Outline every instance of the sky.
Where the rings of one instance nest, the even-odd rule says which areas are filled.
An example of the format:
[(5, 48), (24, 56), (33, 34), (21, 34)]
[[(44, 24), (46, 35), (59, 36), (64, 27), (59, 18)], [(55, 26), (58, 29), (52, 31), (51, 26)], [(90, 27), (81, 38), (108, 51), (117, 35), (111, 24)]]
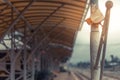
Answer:
[[(120, 57), (120, 35), (119, 37), (120, 33), (120, 15), (119, 17), (120, 13), (120, 0), (110, 0), (113, 1), (113, 6), (111, 10), (110, 22), (109, 26), (108, 37), (108, 42), (106, 52), (106, 59), (110, 60), (110, 55), (113, 54), (116, 56)], [(90, 27), (85, 21), (81, 31), (79, 31), (77, 37), (76, 42), (74, 48), (74, 50), (72, 56), (70, 60), (70, 62), (75, 63), (82, 61), (90, 61)], [(104, 16), (105, 14), (106, 9), (105, 5), (105, 2), (109, 0), (99, 0), (99, 7), (101, 11), (103, 14)], [(87, 18), (88, 18), (90, 14), (88, 13), (86, 17)]]

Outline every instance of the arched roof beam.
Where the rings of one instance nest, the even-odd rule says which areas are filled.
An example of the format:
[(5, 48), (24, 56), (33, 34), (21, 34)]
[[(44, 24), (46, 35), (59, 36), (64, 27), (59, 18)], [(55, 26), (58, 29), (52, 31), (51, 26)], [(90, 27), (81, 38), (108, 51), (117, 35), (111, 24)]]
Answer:
[(62, 44), (54, 43), (50, 43), (47, 45), (55, 47), (59, 47), (72, 51), (74, 49), (70, 47)]
[[(79, 7), (85, 8), (83, 7), (85, 6), (81, 6), (83, 5), (86, 3), (80, 1), (81, 3), (81, 5), (80, 4), (76, 2), (75, 2), (72, 0), (68, 2), (67, 0), (56, 0), (58, 1), (54, 0), (49, 0), (51, 1), (45, 0), (37, 0), (35, 1), (42, 2), (46, 2), (53, 3), (66, 4)], [(74, 2), (71, 2), (72, 1)]]

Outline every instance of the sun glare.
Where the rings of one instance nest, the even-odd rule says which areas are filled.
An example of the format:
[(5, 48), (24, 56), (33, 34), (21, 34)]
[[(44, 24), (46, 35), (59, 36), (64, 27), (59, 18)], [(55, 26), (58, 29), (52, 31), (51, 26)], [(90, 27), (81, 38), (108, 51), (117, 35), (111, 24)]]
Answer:
[[(111, 0), (113, 3), (113, 7), (111, 8), (110, 17), (109, 27), (108, 40), (110, 41), (110, 45), (112, 43), (120, 43), (120, 38), (116, 35), (120, 35), (120, 18), (119, 13), (120, 15), (120, 9), (119, 11), (120, 7), (120, 0)], [(109, 1), (107, 0), (99, 0), (99, 7), (101, 11), (103, 14), (104, 15), (105, 15), (106, 9), (105, 5), (106, 1)]]

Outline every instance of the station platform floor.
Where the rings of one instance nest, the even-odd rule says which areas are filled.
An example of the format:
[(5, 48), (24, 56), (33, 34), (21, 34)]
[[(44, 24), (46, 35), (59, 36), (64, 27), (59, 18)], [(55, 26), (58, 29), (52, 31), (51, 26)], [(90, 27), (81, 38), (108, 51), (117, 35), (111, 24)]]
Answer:
[(58, 73), (57, 77), (54, 78), (54, 80), (77, 80), (75, 77), (72, 73), (65, 72), (61, 72), (59, 73)]

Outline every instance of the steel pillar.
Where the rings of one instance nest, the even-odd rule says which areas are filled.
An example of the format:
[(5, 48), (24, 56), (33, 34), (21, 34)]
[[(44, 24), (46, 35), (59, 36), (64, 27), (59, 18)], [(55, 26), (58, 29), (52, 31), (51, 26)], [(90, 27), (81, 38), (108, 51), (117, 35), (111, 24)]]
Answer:
[(37, 71), (40, 71), (41, 62), (40, 58), (41, 60), (41, 56), (39, 51), (37, 58), (37, 61), (36, 65)]
[(23, 71), (24, 69), (23, 73), (24, 75), (23, 76), (23, 80), (27, 80), (27, 49), (26, 45), (27, 47), (26, 40), (26, 34), (27, 36), (26, 30), (26, 26), (24, 29), (24, 47), (23, 60), (24, 58), (23, 63)]
[(96, 69), (94, 69), (96, 58), (98, 49), (99, 41), (99, 36), (100, 34), (98, 28), (93, 28), (93, 26), (91, 30), (90, 43), (90, 48), (91, 62), (91, 80), (99, 80), (100, 74), (100, 62), (98, 68)]
[(11, 65), (10, 70), (10, 80), (15, 80), (15, 64), (14, 60), (15, 56), (14, 47), (15, 41), (14, 37), (15, 33), (14, 35), (14, 29), (12, 29), (11, 32), (11, 47), (10, 60)]
[(35, 78), (35, 60), (34, 62), (35, 56), (33, 54), (32, 59), (32, 73), (31, 80), (34, 80)]

